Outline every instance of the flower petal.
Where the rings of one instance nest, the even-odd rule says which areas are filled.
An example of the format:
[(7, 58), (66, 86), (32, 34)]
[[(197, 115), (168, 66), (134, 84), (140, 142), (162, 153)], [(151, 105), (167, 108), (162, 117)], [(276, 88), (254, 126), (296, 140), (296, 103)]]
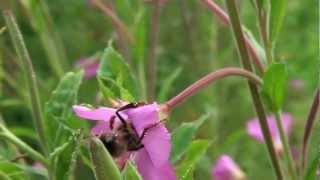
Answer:
[(150, 129), (142, 140), (142, 142), (150, 157), (155, 167), (159, 167), (166, 163), (169, 159), (171, 148), (171, 139), (170, 135), (168, 131), (162, 123), (155, 127), (151, 129)]
[(91, 130), (91, 134), (95, 136), (99, 136), (102, 135), (102, 134), (110, 131), (109, 122), (102, 121), (104, 122), (100, 123), (99, 123), (92, 128)]
[(159, 122), (158, 111), (157, 112), (158, 105), (157, 103), (153, 103), (151, 104), (150, 104), (142, 106), (135, 108), (131, 108), (123, 112), (125, 112), (128, 116), (128, 120), (129, 118), (135, 128), (135, 129), (139, 135), (141, 135), (144, 129), (149, 126), (158, 122)]
[(226, 155), (222, 155), (217, 161), (215, 165), (212, 170), (212, 178), (213, 176), (215, 180), (237, 180), (244, 179), (245, 175), (241, 170), (239, 166), (232, 160), (230, 156)]
[(76, 114), (78, 116), (85, 119), (94, 120), (98, 120), (109, 121), (111, 117), (115, 114), (115, 109), (111, 108), (104, 107), (100, 107), (96, 109), (92, 109), (84, 106), (75, 105), (74, 107), (73, 105), (73, 110)]
[[(247, 124), (247, 130), (248, 134), (258, 141), (262, 143), (264, 142), (263, 134), (262, 133), (258, 119), (254, 118), (256, 119), (249, 120)], [(279, 142), (281, 143), (280, 139), (280, 135), (278, 130), (276, 121), (274, 116), (272, 115), (271, 115), (267, 117), (267, 121), (270, 132), (272, 137), (275, 142)], [(292, 123), (292, 116), (288, 113), (282, 113), (282, 118), (281, 122), (283, 126), (284, 130), (287, 135), (289, 135), (291, 129)]]
[(136, 164), (138, 168), (139, 173), (140, 173), (144, 180), (176, 180), (176, 176), (173, 168), (169, 162), (169, 160), (160, 167), (155, 167), (153, 163), (150, 158), (149, 154), (144, 148), (140, 150), (139, 151), (135, 159)]

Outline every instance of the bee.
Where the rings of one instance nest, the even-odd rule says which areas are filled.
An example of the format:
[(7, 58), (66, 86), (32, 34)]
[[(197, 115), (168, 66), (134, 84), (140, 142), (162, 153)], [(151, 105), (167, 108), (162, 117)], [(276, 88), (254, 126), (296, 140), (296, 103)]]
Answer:
[[(107, 133), (100, 135), (99, 139), (102, 141), (106, 149), (108, 150), (112, 157), (116, 158), (121, 156), (127, 152), (130, 151), (137, 151), (145, 146), (142, 144), (142, 140), (146, 134), (148, 130), (158, 125), (160, 123), (156, 123), (149, 126), (144, 129), (141, 135), (142, 136), (139, 136), (134, 127), (132, 123), (127, 123), (124, 119), (120, 114), (121, 111), (132, 108), (135, 108), (146, 104), (144, 103), (130, 103), (126, 105), (121, 107), (116, 111), (115, 116), (113, 116), (110, 120), (110, 125), (109, 123), (110, 128), (112, 131), (111, 133)], [(114, 130), (114, 124), (116, 116), (121, 121), (121, 125), (119, 126)]]

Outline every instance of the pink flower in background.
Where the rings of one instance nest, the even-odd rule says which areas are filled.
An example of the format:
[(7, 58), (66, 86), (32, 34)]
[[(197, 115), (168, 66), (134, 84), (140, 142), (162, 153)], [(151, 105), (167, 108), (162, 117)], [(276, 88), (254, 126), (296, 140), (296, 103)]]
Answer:
[(243, 180), (245, 179), (245, 175), (244, 173), (236, 163), (232, 160), (230, 156), (226, 155), (223, 155), (219, 157), (219, 158), (216, 162), (212, 170), (212, 174), (211, 174), (214, 180)]
[[(144, 147), (136, 151), (129, 152), (131, 157), (133, 158), (142, 177), (147, 180), (176, 180), (175, 173), (169, 161), (169, 159), (171, 148), (171, 140), (170, 135), (163, 123), (160, 123), (159, 114), (158, 110), (159, 106), (157, 103), (150, 104), (139, 106), (134, 108), (130, 108), (120, 112), (121, 116), (125, 119), (126, 123), (132, 124), (137, 134), (141, 137), (145, 128), (147, 128), (157, 123), (157, 125), (149, 129), (143, 138), (142, 143)], [(74, 111), (79, 117), (90, 120), (97, 120), (97, 125), (91, 129), (91, 134), (98, 136), (106, 133), (110, 133), (119, 127), (122, 123), (115, 113), (116, 109), (105, 107), (100, 107), (96, 109), (91, 109), (87, 107), (76, 105), (72, 107)], [(111, 126), (111, 119), (114, 119)], [(112, 125), (114, 129), (110, 129)]]
[(89, 79), (93, 77), (97, 74), (97, 69), (98, 71), (99, 64), (96, 58), (92, 57), (84, 57), (82, 58), (81, 58), (76, 62), (75, 66), (79, 68), (83, 68), (84, 70), (84, 77), (85, 79)]
[(295, 90), (300, 90), (304, 88), (305, 84), (303, 80), (299, 79), (294, 79), (290, 81), (290, 86)]
[[(277, 152), (280, 153), (284, 150), (283, 149), (281, 141), (280, 136), (276, 123), (275, 117), (272, 115), (271, 115), (267, 117), (267, 121), (272, 138)], [(250, 136), (258, 141), (258, 142), (263, 143), (264, 143), (263, 133), (262, 133), (259, 122), (257, 118), (255, 118), (248, 121), (246, 126), (247, 132)], [(291, 130), (292, 124), (292, 116), (288, 113), (282, 113), (282, 123), (284, 130), (287, 135), (289, 135)]]

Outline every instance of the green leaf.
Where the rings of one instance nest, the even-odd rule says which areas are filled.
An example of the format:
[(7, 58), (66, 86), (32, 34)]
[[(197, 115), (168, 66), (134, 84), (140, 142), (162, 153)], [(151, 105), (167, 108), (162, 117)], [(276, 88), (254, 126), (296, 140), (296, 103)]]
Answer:
[(136, 96), (136, 87), (135, 80), (133, 76), (130, 71), (128, 66), (123, 59), (120, 54), (115, 51), (112, 47), (107, 47), (104, 51), (102, 55), (98, 71), (98, 80), (100, 88), (105, 98), (120, 98), (124, 100), (133, 101)]
[(50, 143), (51, 149), (63, 143), (63, 139), (67, 140), (66, 132), (73, 130), (71, 129), (72, 123), (68, 123), (72, 113), (72, 105), (76, 104), (77, 94), (79, 88), (83, 77), (83, 71), (74, 73), (72, 72), (67, 73), (61, 80), (57, 87), (53, 92), (50, 99), (47, 103), (45, 107), (47, 130), (49, 134)]
[(179, 68), (175, 69), (164, 81), (164, 82), (160, 84), (162, 84), (157, 100), (158, 98), (158, 102), (163, 102), (167, 100), (167, 97), (172, 87), (174, 82), (181, 73), (182, 69), (180, 66)]
[(122, 176), (122, 180), (142, 180), (142, 178), (138, 172), (136, 168), (132, 163), (131, 161), (128, 161), (127, 160), (126, 165), (123, 171)]
[(279, 63), (275, 63), (270, 66), (265, 73), (263, 78), (262, 95), (269, 109), (274, 112), (280, 110), (282, 106), (284, 99), (287, 84), (287, 80), (288, 76), (285, 64)]
[(22, 180), (27, 179), (28, 175), (18, 166), (19, 165), (11, 162), (4, 161), (6, 162), (0, 162), (0, 171), (6, 174), (10, 179), (15, 180)]
[(73, 175), (76, 162), (80, 149), (81, 144), (80, 142), (82, 139), (82, 135), (81, 131), (79, 131), (74, 133), (74, 135), (70, 136), (68, 141), (61, 146), (55, 149), (51, 155), (52, 161), (54, 161), (55, 169), (56, 179), (62, 180), (66, 180), (70, 179)]
[(1, 171), (0, 172), (0, 179), (3, 180), (12, 180), (7, 174)]
[(107, 150), (101, 141), (97, 138), (93, 138), (90, 143), (90, 148), (92, 160), (94, 166), (94, 170), (95, 176), (97, 180), (119, 180), (121, 179), (121, 175), (119, 170), (112, 157)]
[(206, 120), (209, 118), (210, 114), (209, 113), (202, 116), (197, 120), (192, 122), (184, 123), (172, 132), (172, 145), (171, 156), (171, 161), (174, 162), (178, 161), (183, 154), (186, 150), (185, 146), (186, 147), (187, 147), (191, 144), (192, 140), (195, 135), (195, 134), (198, 129), (204, 122)]
[(309, 166), (305, 175), (304, 180), (315, 180), (316, 178), (316, 173), (319, 163), (320, 152), (319, 154), (318, 152), (318, 156), (315, 157), (311, 162)]
[(271, 6), (269, 22), (270, 31), (269, 29), (270, 34), (270, 38), (271, 42), (275, 42), (276, 39), (279, 33), (284, 20), (285, 12), (287, 4), (287, 0), (271, 0)]
[(191, 144), (187, 149), (184, 160), (179, 164), (176, 170), (177, 176), (179, 180), (191, 179), (190, 178), (190, 173), (192, 173), (196, 163), (198, 162), (200, 158), (204, 155), (211, 143), (207, 140), (196, 140), (191, 143)]
[(265, 51), (264, 49), (257, 40), (253, 34), (250, 30), (243, 26), (243, 29), (247, 36), (250, 40), (250, 41), (253, 45), (257, 51), (257, 53), (262, 63), (265, 65), (267, 64), (266, 56), (265, 55)]

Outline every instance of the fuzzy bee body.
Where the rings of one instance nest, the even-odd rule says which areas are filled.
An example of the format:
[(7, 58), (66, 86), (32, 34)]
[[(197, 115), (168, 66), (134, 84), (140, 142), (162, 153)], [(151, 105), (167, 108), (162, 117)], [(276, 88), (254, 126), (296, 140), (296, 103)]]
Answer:
[(104, 134), (100, 136), (100, 140), (102, 141), (106, 148), (113, 157), (119, 157), (125, 153), (129, 151), (136, 151), (144, 147), (139, 136), (136, 132), (132, 124), (130, 123), (126, 123), (128, 124), (123, 124), (118, 127), (114, 132), (106, 134)]

